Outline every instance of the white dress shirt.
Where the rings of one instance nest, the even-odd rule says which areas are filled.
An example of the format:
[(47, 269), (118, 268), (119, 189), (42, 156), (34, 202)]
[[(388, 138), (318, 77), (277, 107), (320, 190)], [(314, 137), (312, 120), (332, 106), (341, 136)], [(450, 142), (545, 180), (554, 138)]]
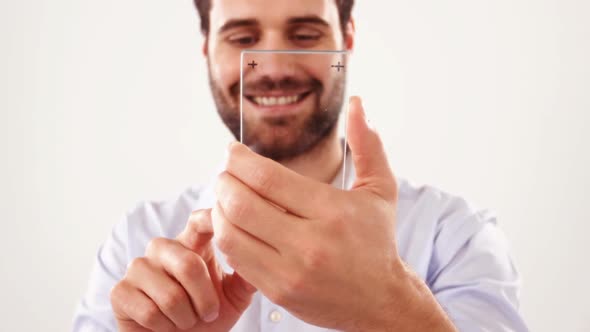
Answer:
[[(397, 244), (400, 256), (426, 283), (446, 312), (459, 330), (472, 332), (481, 331), (528, 331), (526, 326), (518, 311), (520, 279), (509, 253), (509, 247), (504, 236), (496, 224), (496, 218), (487, 210), (477, 209), (461, 198), (428, 186), (417, 186), (397, 176), (399, 191), (396, 231)], [(128, 264), (136, 257), (144, 256), (146, 246), (151, 239), (158, 237), (174, 238), (182, 231), (192, 211), (213, 207), (216, 200), (214, 191), (216, 176), (208, 185), (201, 187), (190, 187), (173, 200), (158, 202), (141, 202), (115, 225), (111, 233), (98, 251), (88, 288), (76, 311), (73, 324), (73, 331), (117, 331), (116, 323), (111, 307), (109, 295), (111, 289), (124, 275)], [(236, 332), (271, 331), (284, 332), (288, 331), (307, 332), (332, 331), (305, 323), (257, 292), (252, 302), (231, 331)], [(349, 154), (346, 163), (345, 187), (350, 188), (354, 180), (354, 166)], [(216, 255), (224, 270), (231, 272), (222, 254), (216, 248)], [(342, 170), (334, 180), (334, 186), (342, 187)]]

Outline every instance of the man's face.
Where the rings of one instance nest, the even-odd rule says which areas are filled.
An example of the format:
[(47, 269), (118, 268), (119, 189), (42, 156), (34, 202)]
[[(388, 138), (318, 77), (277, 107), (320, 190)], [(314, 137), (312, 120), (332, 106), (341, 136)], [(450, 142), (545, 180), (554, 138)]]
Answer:
[[(243, 96), (240, 96), (240, 52), (245, 49), (280, 50), (343, 50), (344, 41), (335, 0), (213, 0), (210, 15), (210, 27), (205, 49), (208, 60), (210, 86), (220, 116), (236, 138), (240, 138), (240, 99), (243, 99), (243, 142), (261, 155), (277, 160), (290, 158), (305, 152), (327, 137), (335, 128), (343, 101), (345, 78), (344, 74), (336, 75), (329, 70), (331, 64), (341, 60), (342, 56), (320, 55), (266, 54), (246, 54), (244, 60), (243, 79)], [(246, 66), (253, 60), (259, 64), (254, 67)]]

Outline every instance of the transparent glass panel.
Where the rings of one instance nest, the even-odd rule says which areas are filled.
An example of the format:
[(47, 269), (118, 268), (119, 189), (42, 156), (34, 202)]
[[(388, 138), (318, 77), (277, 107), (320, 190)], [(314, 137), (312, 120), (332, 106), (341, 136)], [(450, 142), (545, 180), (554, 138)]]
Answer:
[[(317, 157), (321, 156), (322, 151), (333, 154), (337, 143), (344, 167), (347, 154), (346, 123), (348, 108), (347, 67), (349, 63), (349, 53), (345, 51), (280, 51), (246, 50), (241, 53), (240, 88), (240, 141), (259, 154), (278, 161), (291, 159), (305, 154)], [(342, 184), (337, 184), (341, 189), (346, 177), (342, 176)]]

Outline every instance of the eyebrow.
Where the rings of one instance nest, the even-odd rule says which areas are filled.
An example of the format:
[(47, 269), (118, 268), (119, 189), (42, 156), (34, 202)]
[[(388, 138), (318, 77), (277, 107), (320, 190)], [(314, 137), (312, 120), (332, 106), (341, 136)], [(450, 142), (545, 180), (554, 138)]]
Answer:
[(255, 26), (259, 24), (258, 20), (254, 19), (231, 19), (226, 22), (219, 28), (218, 33), (222, 33), (231, 29), (239, 27), (251, 26)]
[(316, 24), (328, 27), (331, 25), (328, 22), (316, 15), (306, 15), (308, 16), (303, 16), (288, 18), (290, 19), (286, 22), (289, 24), (294, 24), (309, 23)]
[[(241, 27), (249, 27), (259, 25), (259, 21), (256, 19), (231, 19), (226, 22), (219, 28), (218, 33), (222, 33), (234, 28)], [(305, 16), (292, 17), (287, 20), (288, 25), (307, 23), (315, 24), (324, 26), (328, 27), (330, 26), (328, 22), (316, 15), (307, 15)]]

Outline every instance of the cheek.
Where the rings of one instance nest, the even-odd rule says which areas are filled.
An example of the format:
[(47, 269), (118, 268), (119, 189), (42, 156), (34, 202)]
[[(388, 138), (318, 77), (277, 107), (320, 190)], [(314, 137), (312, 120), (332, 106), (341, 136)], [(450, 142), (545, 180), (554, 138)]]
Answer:
[(343, 71), (338, 72), (337, 69), (331, 66), (339, 63), (344, 63), (343, 56), (339, 54), (337, 55), (315, 55), (315, 58), (310, 58), (304, 66), (307, 73), (312, 77), (320, 81), (324, 89), (324, 95), (328, 94), (333, 88), (333, 82), (339, 78)]
[(233, 68), (222, 63), (215, 64), (210, 67), (212, 77), (219, 87), (223, 89), (223, 94), (228, 94), (231, 86), (239, 82), (240, 78), (239, 67)]
[(214, 80), (223, 90), (224, 94), (228, 94), (228, 89), (233, 85), (237, 83), (239, 84), (240, 76), (240, 56), (227, 55), (219, 50), (210, 53), (209, 64), (209, 68), (211, 75)]

